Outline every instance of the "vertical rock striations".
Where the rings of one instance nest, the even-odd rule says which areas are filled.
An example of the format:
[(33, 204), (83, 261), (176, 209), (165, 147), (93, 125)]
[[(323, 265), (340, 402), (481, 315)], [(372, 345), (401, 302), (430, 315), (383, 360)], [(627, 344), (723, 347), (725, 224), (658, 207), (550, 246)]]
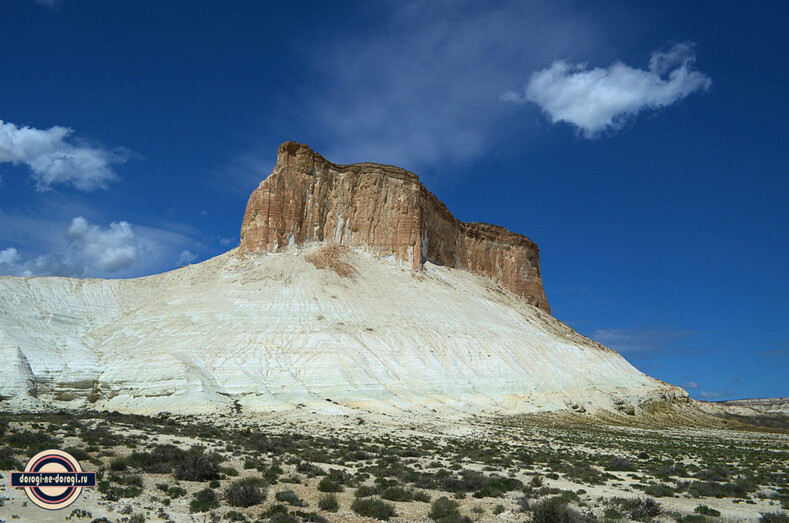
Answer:
[(537, 245), (526, 237), (501, 227), (482, 223), (465, 223), (456, 219), (441, 201), (422, 185), (415, 174), (397, 167), (370, 163), (343, 165), (333, 164), (306, 146), (293, 142), (286, 142), (279, 147), (277, 162), (272, 173), (250, 196), (242, 225), (239, 253), (256, 253), (276, 251), (290, 245), (299, 245), (309, 241), (342, 243), (365, 248), (380, 256), (390, 255), (409, 264), (418, 271), (426, 261), (475, 273), (493, 280), (546, 312), (551, 312), (542, 286)]

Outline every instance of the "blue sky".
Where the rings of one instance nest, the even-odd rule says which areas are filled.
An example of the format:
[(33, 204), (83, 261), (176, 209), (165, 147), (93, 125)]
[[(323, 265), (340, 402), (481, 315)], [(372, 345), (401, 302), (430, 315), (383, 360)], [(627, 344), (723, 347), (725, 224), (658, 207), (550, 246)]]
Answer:
[(698, 399), (789, 396), (788, 148), (789, 39), (784, 35), (789, 6), (784, 2), (447, 2), (180, 2), (72, 0), (5, 0), (0, 13), (0, 273), (124, 277), (152, 274), (206, 259), (235, 246), (248, 193), (272, 170), (277, 144), (290, 139), (306, 143), (334, 162), (374, 161), (410, 168), (462, 220), (492, 222), (529, 236), (540, 245), (545, 289), (555, 316), (585, 334), (616, 349), (644, 372), (683, 387)]

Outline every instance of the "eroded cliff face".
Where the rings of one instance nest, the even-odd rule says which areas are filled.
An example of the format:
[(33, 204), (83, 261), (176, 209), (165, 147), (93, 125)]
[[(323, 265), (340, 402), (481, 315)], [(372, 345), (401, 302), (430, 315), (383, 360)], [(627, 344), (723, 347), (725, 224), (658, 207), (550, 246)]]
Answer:
[(368, 163), (345, 165), (333, 164), (306, 146), (293, 142), (286, 142), (279, 147), (277, 162), (272, 173), (250, 196), (242, 224), (239, 254), (277, 251), (289, 245), (299, 245), (310, 241), (342, 243), (362, 247), (380, 256), (391, 256), (411, 264), (413, 270), (420, 270), (426, 261), (471, 272), (491, 279), (546, 312), (550, 310), (542, 285), (537, 245), (526, 237), (501, 227), (482, 223), (465, 223), (456, 219), (441, 201), (422, 185), (415, 174), (397, 167)]

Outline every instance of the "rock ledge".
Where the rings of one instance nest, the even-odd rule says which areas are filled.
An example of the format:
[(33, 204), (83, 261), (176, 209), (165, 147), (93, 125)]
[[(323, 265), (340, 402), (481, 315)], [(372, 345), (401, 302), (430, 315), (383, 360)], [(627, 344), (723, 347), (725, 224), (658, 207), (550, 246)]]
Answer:
[(392, 256), (411, 265), (414, 270), (420, 270), (426, 262), (464, 270), (489, 278), (550, 314), (541, 279), (538, 246), (528, 238), (499, 226), (482, 223), (465, 223), (455, 218), (438, 198), (424, 187), (415, 174), (397, 167), (371, 163), (339, 165), (330, 162), (306, 146), (295, 142), (286, 142), (279, 147), (277, 162), (272, 173), (250, 195), (241, 229), (240, 254), (274, 252), (291, 245), (299, 245), (309, 242), (330, 242), (362, 247), (379, 256)]

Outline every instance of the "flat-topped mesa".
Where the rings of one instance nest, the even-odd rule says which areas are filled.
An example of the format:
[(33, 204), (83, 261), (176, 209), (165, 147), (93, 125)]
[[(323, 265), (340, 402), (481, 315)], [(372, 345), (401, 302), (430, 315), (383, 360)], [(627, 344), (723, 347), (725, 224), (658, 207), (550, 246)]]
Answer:
[(442, 202), (422, 185), (415, 174), (397, 167), (371, 163), (344, 165), (333, 164), (304, 145), (287, 141), (279, 147), (277, 162), (272, 173), (251, 193), (243, 220), (239, 253), (273, 252), (288, 246), (313, 241), (342, 243), (365, 248), (379, 256), (391, 255), (410, 264), (414, 270), (420, 270), (426, 261), (475, 273), (493, 280), (546, 312), (550, 310), (542, 285), (537, 244), (526, 237), (495, 225), (461, 222), (453, 216)]

